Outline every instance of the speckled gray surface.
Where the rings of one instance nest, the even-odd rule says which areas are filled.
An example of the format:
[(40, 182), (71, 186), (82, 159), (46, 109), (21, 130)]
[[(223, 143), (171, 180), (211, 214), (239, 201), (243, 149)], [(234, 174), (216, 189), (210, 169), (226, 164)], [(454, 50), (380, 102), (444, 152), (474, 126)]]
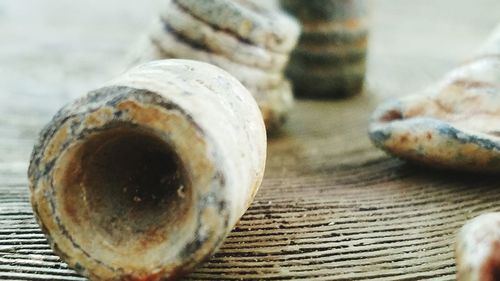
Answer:
[[(288, 62), (288, 52), (283, 53), (277, 52), (241, 39), (226, 30), (211, 25), (191, 14), (172, 0), (165, 1), (167, 7), (161, 11), (161, 16), (164, 29), (174, 34), (178, 37), (184, 37), (179, 39), (187, 42), (212, 53), (229, 58), (235, 62), (240, 64), (258, 68), (269, 71), (282, 71)], [(232, 75), (238, 75), (237, 72)]]
[[(293, 103), (292, 89), (284, 74), (284, 70), (289, 58), (289, 53), (296, 43), (298, 39), (300, 29), (298, 23), (291, 17), (277, 8), (276, 2), (265, 4), (261, 1), (246, 0), (234, 1), (220, 0), (207, 2), (176, 0), (168, 0), (160, 13), (160, 19), (155, 19), (153, 24), (149, 31), (149, 39), (145, 39), (137, 51), (137, 55), (133, 62), (165, 58), (183, 58), (199, 60), (211, 63), (224, 69), (233, 75), (249, 89), (259, 104), (268, 131), (277, 131), (286, 120)], [(147, 51), (147, 56), (141, 53)]]
[(379, 107), (373, 115), (370, 127), (370, 136), (373, 143), (378, 147), (397, 157), (429, 165), (453, 169), (489, 172), (500, 172), (500, 24), (490, 37), (473, 58), (451, 71), (438, 83), (419, 93), (406, 97), (389, 101)]
[(219, 68), (205, 63), (183, 60), (165, 60), (146, 63), (130, 70), (98, 89), (62, 108), (42, 131), (33, 151), (29, 171), (31, 199), (35, 215), (54, 251), (72, 268), (93, 280), (155, 280), (173, 279), (187, 272), (215, 251), (251, 203), (262, 181), (266, 156), (266, 132), (259, 108), (250, 93), (233, 77)]
[(267, 5), (262, 5), (262, 2), (249, 0), (215, 0), (209, 1), (187, 0), (172, 0), (193, 15), (214, 26), (222, 30), (227, 30), (240, 38), (244, 41), (249, 41), (257, 45), (262, 46), (273, 51), (288, 53), (295, 45), (300, 29), (293, 18), (284, 13)]

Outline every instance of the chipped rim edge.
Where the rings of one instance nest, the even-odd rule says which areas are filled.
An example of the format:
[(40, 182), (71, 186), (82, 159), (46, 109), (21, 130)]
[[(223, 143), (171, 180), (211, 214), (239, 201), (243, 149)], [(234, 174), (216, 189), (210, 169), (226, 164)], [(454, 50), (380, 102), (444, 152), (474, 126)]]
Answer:
[[(50, 165), (42, 165), (46, 169), (42, 171), (40, 164), (32, 160), (29, 170), (30, 188), (32, 192), (31, 200), (36, 218), (42, 228), (55, 252), (62, 256), (68, 264), (78, 272), (91, 278), (115, 278), (118, 274), (127, 279), (142, 278), (114, 267), (105, 262), (94, 259), (81, 248), (74, 254), (76, 242), (61, 224), (59, 210), (53, 197), (46, 196), (46, 192), (55, 193), (53, 182), (48, 183), (47, 179), (51, 178), (54, 172), (53, 167), (57, 166), (57, 162), (64, 157), (63, 155), (69, 148), (60, 149), (57, 157), (51, 161)], [(214, 227), (212, 238), (201, 242), (192, 240), (200, 247), (193, 250), (188, 259), (181, 263), (177, 261), (173, 264), (168, 262), (161, 264), (156, 271), (156, 275), (171, 278), (187, 271), (203, 260), (217, 249), (228, 232), (226, 228)], [(67, 113), (68, 107), (64, 107), (51, 122), (54, 127), (47, 126), (41, 133), (42, 137), (34, 149), (32, 159), (42, 157), (52, 142), (54, 137), (70, 118), (65, 118), (63, 114)], [(208, 196), (220, 195), (224, 189), (224, 180), (219, 178), (224, 176), (221, 171), (213, 170), (211, 189), (218, 192), (211, 192), (199, 197), (200, 201)], [(225, 215), (216, 214), (209, 217), (220, 222), (206, 225), (227, 225), (229, 221), (229, 210), (225, 209)], [(200, 131), (189, 115), (178, 108), (174, 108), (180, 114), (184, 120), (190, 123), (192, 129)], [(186, 159), (183, 155), (184, 151), (179, 151), (175, 148), (175, 152), (182, 160), (185, 166), (188, 162), (196, 162), (197, 158)], [(216, 161), (213, 159), (215, 151), (204, 150), (207, 159), (211, 162)], [(101, 270), (97, 274), (86, 269), (88, 266), (97, 267)], [(91, 131), (101, 130), (110, 124), (105, 123)], [(77, 104), (88, 99), (90, 95), (72, 104)], [(226, 198), (218, 198), (214, 201), (226, 202)], [(198, 193), (195, 184), (193, 183), (194, 196)], [(83, 264), (78, 256), (85, 255)], [(165, 270), (169, 265), (174, 266), (170, 269)], [(158, 95), (163, 101), (167, 99)], [(88, 114), (93, 110), (81, 113)], [(200, 214), (204, 210), (198, 210)], [(140, 126), (145, 124), (135, 124)], [(172, 146), (172, 142), (167, 145)]]

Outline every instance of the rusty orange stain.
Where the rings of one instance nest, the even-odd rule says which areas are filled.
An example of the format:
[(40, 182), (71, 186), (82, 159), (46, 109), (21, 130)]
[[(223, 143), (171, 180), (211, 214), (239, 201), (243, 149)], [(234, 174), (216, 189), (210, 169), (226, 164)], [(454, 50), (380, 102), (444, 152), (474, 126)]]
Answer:
[(68, 132), (68, 125), (63, 125), (52, 138), (49, 143), (46, 150), (45, 149), (44, 154), (43, 161), (48, 162), (55, 158), (59, 153), (61, 147), (67, 140), (69, 135)]
[(493, 281), (500, 280), (500, 241), (494, 241), (490, 251), (490, 255), (486, 259), (480, 270), (480, 276), (481, 276), (480, 280), (489, 281)]
[(104, 107), (86, 116), (84, 123), (89, 127), (96, 126), (101, 126), (106, 120), (107, 119), (103, 117), (111, 117), (113, 113), (112, 109), (111, 109), (107, 107)]

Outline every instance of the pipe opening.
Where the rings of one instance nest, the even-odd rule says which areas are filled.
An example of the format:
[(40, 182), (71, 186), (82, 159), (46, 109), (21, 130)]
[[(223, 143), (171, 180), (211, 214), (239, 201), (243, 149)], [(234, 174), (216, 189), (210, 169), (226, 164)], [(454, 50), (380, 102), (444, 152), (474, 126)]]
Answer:
[(64, 175), (65, 189), (64, 204), (68, 215), (75, 214), (75, 219), (83, 231), (94, 231), (106, 239), (108, 243), (116, 247), (130, 247), (137, 243), (143, 248), (154, 245), (169, 234), (187, 216), (192, 196), (189, 180), (180, 159), (166, 142), (152, 133), (136, 128), (125, 128), (110, 129), (93, 135), (84, 142), (70, 161), (75, 169), (67, 169)]

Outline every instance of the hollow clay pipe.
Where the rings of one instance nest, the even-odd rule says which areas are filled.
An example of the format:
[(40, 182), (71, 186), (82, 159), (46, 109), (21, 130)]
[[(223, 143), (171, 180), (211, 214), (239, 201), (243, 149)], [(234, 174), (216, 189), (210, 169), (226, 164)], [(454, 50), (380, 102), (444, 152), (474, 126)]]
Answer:
[(363, 88), (366, 66), (368, 36), (367, 17), (368, 2), (363, 0), (280, 0), (284, 9), (296, 17), (302, 24), (302, 32), (298, 44), (292, 53), (287, 73), (293, 82), (295, 95), (310, 98), (333, 98), (349, 96), (359, 93)]
[(297, 42), (300, 31), (299, 24), (291, 17), (276, 7), (276, 1), (252, 0), (215, 0), (209, 1), (187, 0), (165, 0), (165, 6), (158, 18), (154, 23), (148, 33), (136, 49), (133, 62), (170, 58), (181, 58), (192, 59), (211, 63), (220, 67), (232, 74), (253, 94), (261, 110), (267, 128), (270, 132), (278, 129), (285, 121), (293, 105), (293, 97), (291, 85), (283, 74), (289, 58), (289, 54)]
[(153, 61), (134, 68), (102, 87), (62, 108), (42, 131), (33, 152), (29, 169), (31, 200), (36, 217), (56, 253), (78, 272), (94, 280), (160, 280), (171, 279), (188, 271), (215, 251), (248, 207), (260, 185), (264, 172), (266, 149), (266, 132), (259, 109), (251, 95), (238, 81), (226, 72), (209, 64), (185, 60)]
[(500, 24), (474, 58), (456, 68), (445, 76), (440, 82), (421, 93), (389, 101), (378, 108), (372, 118), (370, 129), (370, 138), (376, 146), (395, 156), (427, 165), (460, 170), (491, 172), (500, 170)]
[(500, 212), (480, 215), (465, 224), (460, 231), (457, 238), (456, 248), (457, 281), (493, 281), (500, 280)]

